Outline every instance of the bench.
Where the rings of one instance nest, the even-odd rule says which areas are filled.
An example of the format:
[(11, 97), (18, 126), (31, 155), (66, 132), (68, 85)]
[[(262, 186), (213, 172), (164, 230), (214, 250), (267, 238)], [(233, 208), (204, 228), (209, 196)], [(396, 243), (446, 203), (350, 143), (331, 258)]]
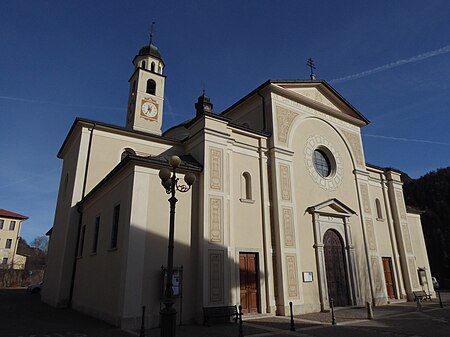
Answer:
[(413, 293), (415, 301), (420, 300), (420, 301), (428, 299), (431, 301), (432, 300), (431, 295), (426, 293), (426, 292), (422, 290), (423, 291), (413, 291)]
[(236, 305), (232, 306), (228, 306), (210, 307), (204, 307), (203, 310), (204, 318), (203, 325), (207, 325), (210, 326), (211, 320), (215, 321), (217, 319), (228, 319), (226, 320), (220, 320), (220, 322), (229, 322), (229, 318), (232, 317), (234, 322), (236, 323), (239, 318), (239, 315), (238, 310)]

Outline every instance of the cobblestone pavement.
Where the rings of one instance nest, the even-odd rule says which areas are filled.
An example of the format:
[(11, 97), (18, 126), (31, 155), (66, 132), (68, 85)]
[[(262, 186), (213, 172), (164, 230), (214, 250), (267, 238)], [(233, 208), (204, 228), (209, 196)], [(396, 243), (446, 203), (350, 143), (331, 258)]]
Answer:
[[(339, 308), (335, 311), (337, 325), (331, 326), (331, 313), (315, 313), (295, 316), (295, 325), (296, 331), (290, 331), (290, 319), (286, 317), (278, 317), (264, 315), (250, 317), (244, 315), (243, 330), (243, 336), (260, 337), (276, 336), (331, 337), (335, 336), (360, 337), (450, 337), (450, 293), (443, 293), (444, 309), (440, 308), (437, 300), (423, 302), (423, 311), (418, 311), (415, 303), (397, 303), (374, 308), (374, 320), (367, 320), (366, 308), (357, 308), (353, 307)], [(55, 309), (41, 302), (39, 296), (29, 294), (23, 289), (0, 289), (0, 337), (124, 337), (139, 336), (138, 331), (123, 331), (117, 328), (69, 309)], [(177, 327), (177, 337), (239, 337), (239, 325), (230, 323), (208, 327), (189, 325)], [(159, 329), (149, 329), (145, 331), (146, 337), (159, 337), (160, 333)]]

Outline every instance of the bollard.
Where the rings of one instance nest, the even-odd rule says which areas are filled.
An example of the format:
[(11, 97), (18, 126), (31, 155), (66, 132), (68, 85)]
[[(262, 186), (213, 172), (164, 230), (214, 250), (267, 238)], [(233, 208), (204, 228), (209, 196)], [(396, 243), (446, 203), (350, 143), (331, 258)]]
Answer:
[(416, 301), (417, 303), (417, 310), (421, 312), (423, 311), (422, 308), (421, 298), (420, 300), (419, 296)]
[(139, 337), (146, 337), (145, 334), (145, 311), (146, 307), (144, 306), (142, 306), (142, 312), (141, 325)]
[(332, 298), (330, 300), (330, 304), (332, 316), (332, 325), (337, 325), (335, 316), (334, 311), (334, 302)]
[(243, 315), (242, 311), (242, 307), (243, 306), (239, 305), (239, 312), (238, 314), (239, 318), (239, 322), (238, 337), (244, 337), (243, 333), (243, 329), (242, 316)]
[(440, 308), (444, 308), (443, 305), (441, 298), (441, 295), (439, 290), (436, 290), (436, 291), (438, 294), (439, 300)]
[(366, 302), (367, 314), (367, 319), (373, 319), (373, 311), (372, 306), (370, 302)]
[(291, 319), (290, 324), (290, 331), (296, 331), (294, 323), (293, 312), (293, 305), (291, 301), (289, 302), (290, 308), (290, 315)]

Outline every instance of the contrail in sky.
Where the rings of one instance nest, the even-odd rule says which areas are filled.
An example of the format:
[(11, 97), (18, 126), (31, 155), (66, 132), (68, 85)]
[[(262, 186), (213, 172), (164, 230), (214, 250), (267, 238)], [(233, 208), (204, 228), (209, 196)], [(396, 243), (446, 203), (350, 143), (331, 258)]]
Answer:
[(403, 59), (387, 64), (368, 70), (358, 73), (350, 75), (344, 77), (331, 80), (330, 83), (338, 83), (356, 79), (374, 74), (380, 72), (400, 66), (405, 64), (417, 62), (425, 59), (443, 54), (450, 53), (450, 44), (439, 49), (420, 54), (407, 59)]
[(125, 109), (121, 108), (104, 106), (86, 105), (72, 104), (62, 103), (51, 101), (46, 101), (29, 99), (17, 97), (5, 96), (0, 96), (0, 99), (17, 101), (24, 102), (34, 103), (47, 104), (57, 105), (64, 106), (68, 106), (78, 108), (86, 108), (101, 109), (114, 110), (121, 111)]
[(414, 142), (431, 144), (442, 145), (450, 145), (450, 143), (444, 142), (440, 142), (427, 140), (417, 139), (406, 138), (394, 137), (378, 135), (368, 134), (363, 134), (363, 137), (368, 137), (379, 138), (384, 139), (401, 141), (410, 142)]

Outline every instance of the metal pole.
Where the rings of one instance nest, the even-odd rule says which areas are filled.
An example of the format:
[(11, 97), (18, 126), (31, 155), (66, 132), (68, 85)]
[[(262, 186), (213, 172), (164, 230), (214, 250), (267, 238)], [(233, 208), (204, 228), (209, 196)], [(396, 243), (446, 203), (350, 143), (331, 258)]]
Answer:
[(419, 311), (422, 311), (422, 306), (421, 299), (419, 296), (416, 301), (417, 303), (416, 302), (417, 306), (417, 310)]
[(290, 331), (296, 331), (294, 323), (293, 312), (293, 306), (292, 301), (289, 302), (290, 310), (290, 319), (291, 317), (290, 324)]
[(141, 325), (139, 337), (146, 337), (145, 334), (145, 311), (146, 307), (144, 306), (142, 306), (142, 314)]
[(173, 306), (174, 302), (172, 298), (173, 294), (173, 285), (172, 281), (173, 271), (174, 232), (175, 218), (175, 209), (177, 200), (175, 196), (176, 190), (176, 167), (173, 167), (173, 172), (171, 184), (171, 197), (169, 198), (170, 208), (169, 242), (168, 249), (167, 277), (164, 302), (165, 308), (160, 312), (161, 318), (161, 337), (176, 337), (176, 317), (177, 311)]
[(334, 301), (331, 297), (330, 302), (330, 304), (332, 316), (332, 325), (336, 325), (337, 324), (336, 322), (336, 318), (334, 312)]
[(436, 291), (438, 294), (439, 300), (440, 308), (444, 308), (443, 305), (441, 298), (440, 290), (436, 290)]
[(373, 311), (371, 303), (368, 300), (366, 303), (367, 315), (367, 319), (373, 319)]
[(239, 322), (238, 337), (244, 337), (243, 333), (243, 329), (242, 316), (243, 315), (242, 311), (242, 307), (243, 306), (239, 305), (239, 314), (238, 312), (239, 318)]

